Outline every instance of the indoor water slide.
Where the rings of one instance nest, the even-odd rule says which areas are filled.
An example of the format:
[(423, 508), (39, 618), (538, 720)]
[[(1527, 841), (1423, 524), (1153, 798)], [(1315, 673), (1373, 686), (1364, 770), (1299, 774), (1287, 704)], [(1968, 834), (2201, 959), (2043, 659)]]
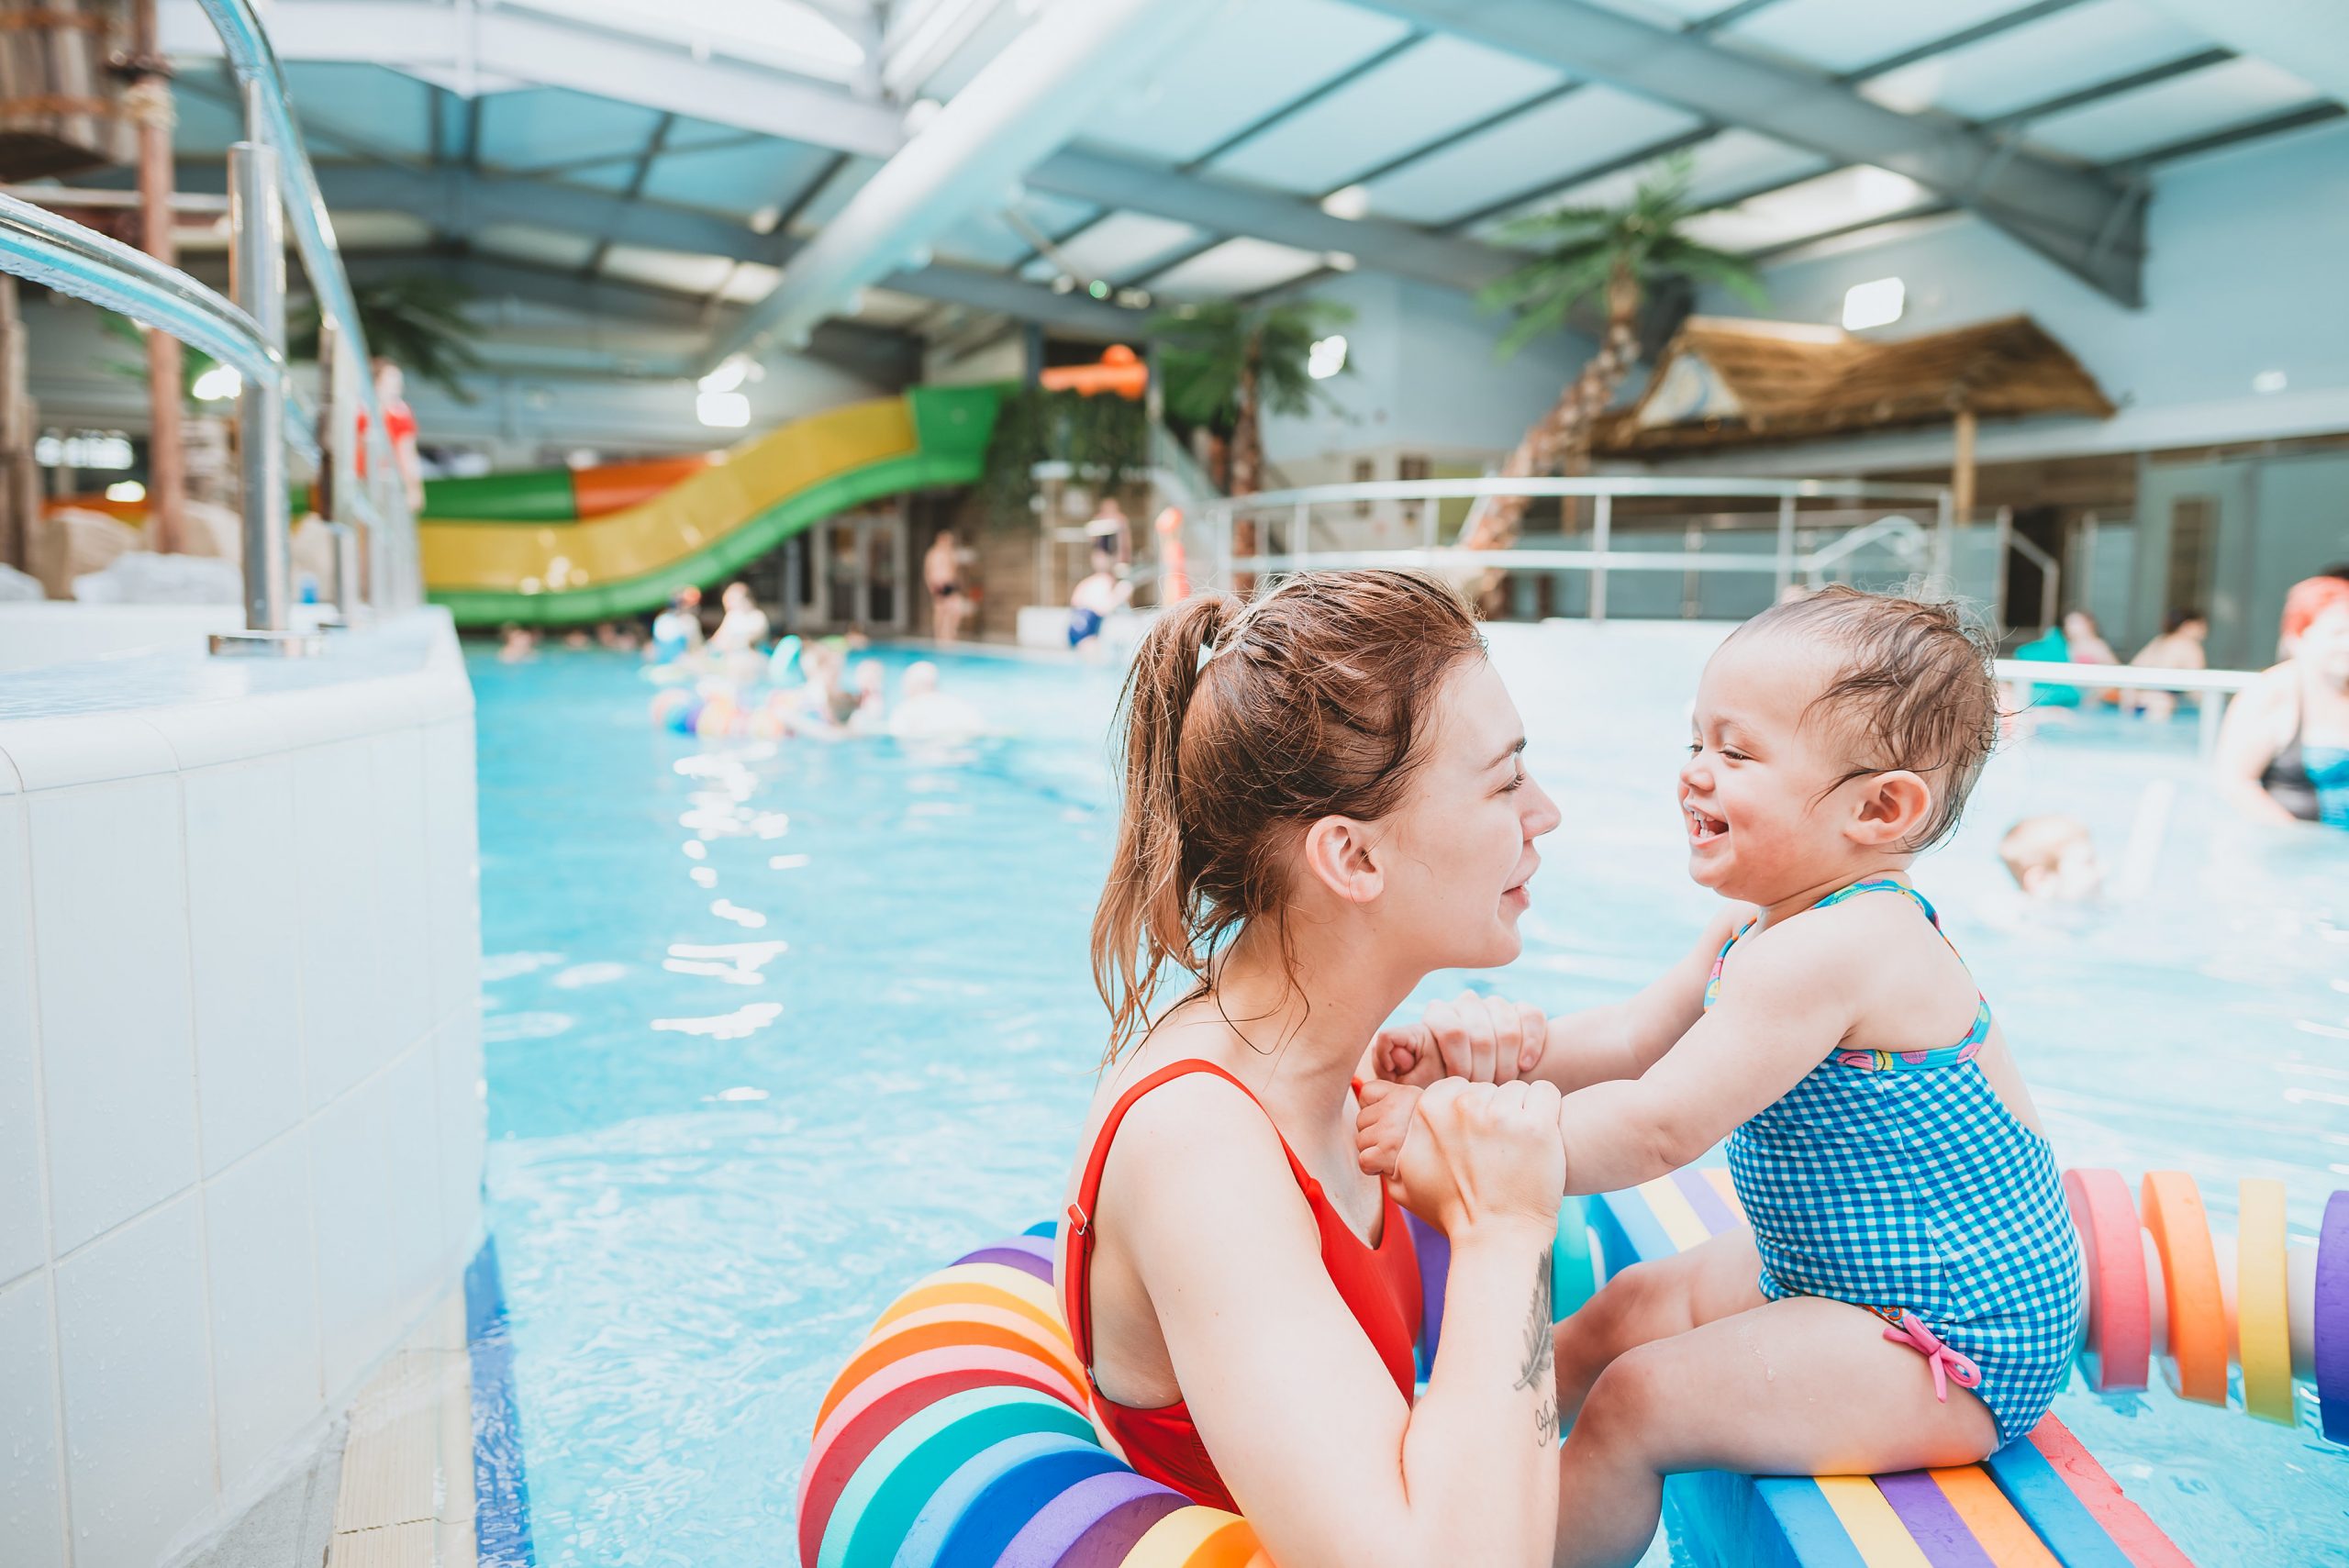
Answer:
[(707, 587), (740, 571), (785, 539), (842, 511), (906, 491), (974, 484), (981, 477), (1002, 388), (984, 386), (912, 389), (903, 396), (856, 403), (794, 421), (714, 456), (431, 482), (420, 524), (423, 568), (429, 598), (449, 607), (459, 625), (561, 625), (652, 612), (683, 585)]

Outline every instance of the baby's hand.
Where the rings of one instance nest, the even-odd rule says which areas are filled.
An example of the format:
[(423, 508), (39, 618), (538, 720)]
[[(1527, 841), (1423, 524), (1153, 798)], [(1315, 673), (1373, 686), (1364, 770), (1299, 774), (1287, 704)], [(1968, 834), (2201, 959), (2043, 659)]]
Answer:
[(1357, 1129), (1357, 1152), (1362, 1170), (1383, 1178), (1395, 1176), (1399, 1168), (1401, 1151), (1411, 1125), (1413, 1113), (1422, 1091), (1419, 1086), (1373, 1081), (1363, 1085)]
[(1372, 1055), (1378, 1074), (1395, 1084), (1423, 1086), (1445, 1076), (1459, 1076), (1476, 1082), (1508, 1082), (1532, 1075), (1545, 1051), (1548, 1017), (1538, 1007), (1464, 990), (1453, 1002), (1431, 1002), (1419, 1022), (1383, 1029), (1374, 1041)]

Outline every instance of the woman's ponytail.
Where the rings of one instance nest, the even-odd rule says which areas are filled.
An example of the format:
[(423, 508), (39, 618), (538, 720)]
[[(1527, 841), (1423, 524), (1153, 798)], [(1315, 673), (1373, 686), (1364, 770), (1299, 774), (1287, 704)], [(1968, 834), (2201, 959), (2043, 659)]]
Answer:
[(1236, 618), (1241, 606), (1228, 595), (1200, 595), (1185, 600), (1160, 616), (1141, 641), (1124, 687), (1120, 706), (1122, 804), (1113, 860), (1094, 919), (1091, 946), (1095, 983), (1112, 1016), (1107, 1060), (1113, 1060), (1143, 1025), (1163, 969), (1170, 961), (1197, 976), (1207, 961), (1191, 938), (1193, 903), (1181, 816), (1181, 746), (1184, 722), (1216, 641)]

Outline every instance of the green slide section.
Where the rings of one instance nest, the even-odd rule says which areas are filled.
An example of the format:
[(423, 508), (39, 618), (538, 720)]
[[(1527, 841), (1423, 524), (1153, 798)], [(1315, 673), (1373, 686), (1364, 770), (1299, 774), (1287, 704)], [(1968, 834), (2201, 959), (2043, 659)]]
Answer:
[[(514, 528), (520, 517), (424, 523), (422, 530), (427, 593), (462, 626), (564, 626), (654, 612), (683, 586), (710, 587), (734, 575), (788, 539), (841, 512), (911, 491), (973, 484), (981, 478), (1005, 384), (911, 389), (904, 397), (815, 415), (736, 448), (725, 462), (635, 507), (583, 522), (550, 520), (545, 528)], [(517, 484), (501, 504), (518, 509), (547, 505), (546, 490)], [(722, 496), (757, 495), (735, 516), (711, 515)], [(553, 585), (564, 567), (590, 579), (573, 588)], [(567, 493), (562, 502), (567, 520), (573, 503)]]

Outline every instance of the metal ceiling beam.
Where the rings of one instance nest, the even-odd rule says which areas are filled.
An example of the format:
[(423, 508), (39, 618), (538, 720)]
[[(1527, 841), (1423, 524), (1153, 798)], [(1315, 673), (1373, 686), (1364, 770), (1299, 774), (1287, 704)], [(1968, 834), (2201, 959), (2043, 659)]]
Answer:
[[(430, 171), (328, 163), (317, 168), (321, 191), (332, 211), (397, 211), (421, 218), (444, 233), (461, 237), (491, 224), (514, 224), (632, 246), (722, 257), (781, 268), (801, 249), (801, 242), (780, 231), (763, 236), (729, 218), (576, 186), (478, 173), (454, 167)], [(1002, 313), (1087, 339), (1140, 341), (1151, 317), (1079, 295), (1061, 295), (1009, 276), (934, 263), (926, 269), (891, 273), (875, 280), (875, 286), (928, 299)], [(215, 161), (187, 161), (177, 165), (177, 188), (195, 194), (217, 194), (225, 187), (222, 167)]]
[(1681, 107), (1720, 123), (1739, 125), (1847, 162), (1888, 168), (1980, 214), (1987, 220), (2127, 306), (2143, 304), (2143, 206), (2139, 195), (2105, 175), (2054, 161), (2009, 142), (1999, 142), (1948, 117), (1902, 114), (1868, 100), (1818, 72), (1728, 50), (1577, 0), (1363, 0), (1364, 4)]
[(1022, 180), (1029, 188), (1182, 221), (1219, 235), (1254, 237), (1304, 250), (1351, 254), (1359, 266), (1454, 288), (1475, 290), (1512, 270), (1523, 258), (1480, 242), (1436, 234), (1388, 219), (1335, 217), (1309, 201), (1154, 166), (1094, 150), (1069, 150), (1055, 154), (1035, 166)]
[[(424, 6), (403, 0), (307, 0), (271, 10), (270, 37), (280, 61), (375, 63), (451, 86), (467, 96), (517, 83), (563, 88), (738, 127), (808, 144), (886, 158), (906, 142), (898, 109), (796, 76), (721, 58), (697, 59), (682, 48), (584, 28), (527, 12), (499, 7)], [(159, 0), (162, 48), (172, 55), (210, 57), (223, 52), (218, 37), (195, 0)]]
[(854, 290), (901, 266), (920, 264), (931, 241), (971, 213), (993, 202), (1074, 132), (1086, 117), (1145, 61), (1171, 48), (1204, 16), (1212, 0), (1063, 0), (1032, 20), (867, 182), (796, 258), (781, 281), (715, 349), (712, 361), (792, 339), (836, 309)]

